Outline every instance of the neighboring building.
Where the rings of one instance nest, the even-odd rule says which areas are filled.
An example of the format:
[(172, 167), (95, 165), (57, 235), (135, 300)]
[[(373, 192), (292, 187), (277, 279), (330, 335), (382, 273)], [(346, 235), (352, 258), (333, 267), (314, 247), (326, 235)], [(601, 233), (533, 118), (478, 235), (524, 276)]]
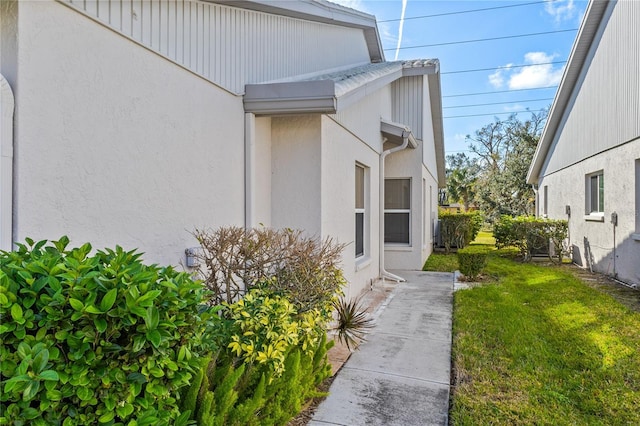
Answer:
[(375, 17), (321, 0), (281, 1), (131, 1), (0, 1), (0, 144), (2, 148), (0, 216), (0, 244), (4, 250), (25, 238), (54, 239), (66, 234), (76, 243), (89, 241), (97, 248), (119, 245), (144, 251), (146, 261), (174, 265), (182, 262), (186, 248), (197, 245), (190, 231), (227, 225), (289, 227), (349, 244), (342, 263), (353, 296), (390, 269), (419, 269), (432, 250), (438, 188), (444, 186), (444, 157), (439, 66), (438, 60), (385, 62)]
[(613, 276), (630, 284), (640, 284), (640, 25), (640, 1), (591, 1), (588, 7), (528, 174), (528, 182), (537, 185), (537, 208), (539, 216), (569, 220), (569, 238), (573, 259), (578, 265)]

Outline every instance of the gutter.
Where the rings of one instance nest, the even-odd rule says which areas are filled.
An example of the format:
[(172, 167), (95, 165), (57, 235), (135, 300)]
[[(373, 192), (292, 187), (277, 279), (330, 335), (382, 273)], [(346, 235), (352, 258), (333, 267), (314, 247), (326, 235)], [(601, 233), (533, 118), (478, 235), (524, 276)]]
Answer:
[[(389, 155), (405, 149), (409, 146), (409, 140), (411, 135), (411, 131), (403, 130), (402, 133), (402, 138), (403, 142), (400, 146), (383, 151), (380, 156), (379, 173), (379, 203), (380, 207), (379, 220), (379, 274), (382, 279), (388, 278), (397, 282), (405, 282), (406, 280), (385, 270), (384, 263), (385, 252), (384, 241), (384, 233), (385, 229), (384, 224), (384, 209), (385, 187), (384, 183), (385, 177), (385, 158)], [(388, 138), (383, 138), (383, 146), (386, 139)]]

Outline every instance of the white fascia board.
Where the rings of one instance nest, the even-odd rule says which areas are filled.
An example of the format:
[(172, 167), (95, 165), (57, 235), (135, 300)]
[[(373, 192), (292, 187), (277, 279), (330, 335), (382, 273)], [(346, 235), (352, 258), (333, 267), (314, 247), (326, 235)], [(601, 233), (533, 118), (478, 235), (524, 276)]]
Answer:
[(364, 34), (371, 61), (376, 62), (384, 62), (385, 58), (375, 16), (353, 9), (322, 0), (299, 0), (295, 1), (289, 0), (207, 0), (214, 3), (224, 4), (230, 6), (300, 19), (329, 24), (362, 29)]
[(291, 82), (264, 84), (251, 84), (245, 86), (244, 104), (245, 112), (250, 112), (259, 115), (271, 115), (303, 113), (335, 113), (337, 109), (337, 98), (335, 92), (335, 83), (331, 80), (316, 80), (312, 81)]
[(438, 183), (438, 188), (446, 188), (445, 156), (444, 137), (442, 103), (440, 73), (436, 72), (427, 76), (427, 82), (429, 89), (429, 100), (431, 109), (431, 113), (436, 159)]
[(614, 7), (616, 3), (600, 0), (591, 0), (589, 4), (571, 52), (558, 89), (550, 110), (543, 132), (533, 157), (526, 179), (528, 184), (538, 184), (540, 171), (546, 160), (550, 148), (556, 136), (557, 130), (566, 112), (566, 108), (573, 94), (592, 46), (593, 41), (598, 31), (607, 7)]

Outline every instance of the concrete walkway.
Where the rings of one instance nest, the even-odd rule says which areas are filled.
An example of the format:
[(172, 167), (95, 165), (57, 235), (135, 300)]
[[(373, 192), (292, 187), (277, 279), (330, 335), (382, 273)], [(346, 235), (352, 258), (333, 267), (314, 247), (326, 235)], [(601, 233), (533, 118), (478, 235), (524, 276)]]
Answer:
[(309, 426), (339, 425), (343, 426), (376, 425), (422, 426), (429, 425), (447, 425), (450, 382), (451, 337), (453, 274), (415, 271), (392, 271), (408, 281), (398, 284), (385, 303), (367, 339), (349, 359), (336, 376), (329, 390), (330, 394), (318, 407)]

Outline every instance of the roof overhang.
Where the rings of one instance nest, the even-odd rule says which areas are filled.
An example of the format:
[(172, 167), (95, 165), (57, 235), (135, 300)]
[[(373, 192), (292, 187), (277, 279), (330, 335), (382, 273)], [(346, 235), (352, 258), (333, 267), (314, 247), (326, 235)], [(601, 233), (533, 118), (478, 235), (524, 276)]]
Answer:
[(207, 0), (213, 2), (230, 6), (300, 19), (353, 28), (358, 28), (363, 30), (371, 62), (385, 62), (384, 52), (378, 30), (375, 16), (323, 0)]
[(574, 91), (582, 73), (592, 45), (608, 6), (616, 3), (600, 0), (591, 0), (589, 4), (575, 41), (559, 87), (553, 102), (541, 137), (527, 175), (527, 184), (537, 184), (541, 170), (546, 161), (549, 150), (556, 138), (556, 134), (561, 122), (567, 113), (566, 109), (574, 95)]
[(418, 147), (417, 142), (410, 128), (406, 125), (381, 119), (380, 131), (387, 140), (389, 142), (398, 145), (403, 145), (405, 138), (408, 139), (408, 146), (414, 149)]
[[(260, 115), (273, 115), (318, 113), (333, 114), (351, 105), (383, 87), (404, 76), (439, 74), (439, 62), (435, 60), (421, 60), (423, 61), (373, 63), (331, 73), (295, 80), (245, 85), (244, 105), (245, 111)], [(437, 80), (439, 89), (439, 76)]]

